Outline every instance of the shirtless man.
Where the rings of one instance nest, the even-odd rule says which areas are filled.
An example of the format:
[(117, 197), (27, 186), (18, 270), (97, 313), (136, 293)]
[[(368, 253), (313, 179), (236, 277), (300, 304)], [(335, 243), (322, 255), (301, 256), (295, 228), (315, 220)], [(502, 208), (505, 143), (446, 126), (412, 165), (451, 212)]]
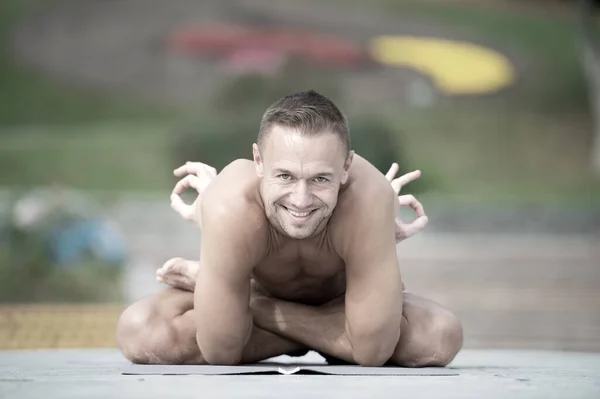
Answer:
[[(297, 355), (315, 349), (331, 363), (345, 362), (365, 366), (395, 365), (409, 367), (444, 366), (451, 362), (462, 346), (462, 327), (456, 316), (441, 305), (405, 292), (396, 253), (397, 242), (421, 230), (427, 220), (413, 196), (396, 197), (399, 186), (416, 175), (390, 181), (371, 164), (351, 151), (347, 119), (331, 101), (313, 90), (284, 97), (271, 106), (263, 116), (257, 141), (253, 146), (253, 160), (236, 160), (223, 169), (208, 185), (200, 186), (197, 176), (190, 175), (177, 185), (172, 200), (179, 207), (177, 194), (185, 186), (194, 186), (200, 195), (194, 206), (193, 217), (203, 232), (199, 263), (175, 258), (158, 271), (158, 277), (172, 287), (133, 304), (122, 313), (117, 326), (117, 341), (125, 357), (134, 363), (231, 365), (255, 362), (283, 354)], [(399, 204), (416, 207), (419, 218), (407, 225), (396, 220)], [(199, 173), (198, 164), (188, 164), (175, 173)]]

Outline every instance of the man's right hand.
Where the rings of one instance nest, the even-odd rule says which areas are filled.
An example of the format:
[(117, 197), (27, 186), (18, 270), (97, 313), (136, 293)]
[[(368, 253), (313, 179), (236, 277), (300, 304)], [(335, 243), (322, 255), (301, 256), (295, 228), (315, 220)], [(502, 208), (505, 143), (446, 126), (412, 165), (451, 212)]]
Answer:
[[(198, 206), (201, 200), (206, 187), (216, 178), (217, 172), (215, 168), (199, 162), (186, 162), (186, 164), (174, 170), (174, 175), (179, 177), (186, 176), (175, 185), (170, 198), (172, 208), (185, 219), (191, 222), (196, 222), (201, 228), (201, 218), (197, 213), (199, 208)], [(190, 188), (195, 189), (198, 195), (195, 201), (190, 205), (186, 204), (181, 197), (181, 194)]]

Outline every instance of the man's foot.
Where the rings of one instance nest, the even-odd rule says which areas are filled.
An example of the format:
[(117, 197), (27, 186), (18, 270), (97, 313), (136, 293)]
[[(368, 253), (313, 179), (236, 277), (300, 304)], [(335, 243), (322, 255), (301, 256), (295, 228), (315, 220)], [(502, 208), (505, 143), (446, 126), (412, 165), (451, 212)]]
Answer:
[(164, 283), (175, 288), (193, 292), (195, 288), (196, 280), (199, 268), (199, 262), (187, 260), (182, 258), (172, 258), (163, 265), (156, 273), (156, 278), (158, 282)]

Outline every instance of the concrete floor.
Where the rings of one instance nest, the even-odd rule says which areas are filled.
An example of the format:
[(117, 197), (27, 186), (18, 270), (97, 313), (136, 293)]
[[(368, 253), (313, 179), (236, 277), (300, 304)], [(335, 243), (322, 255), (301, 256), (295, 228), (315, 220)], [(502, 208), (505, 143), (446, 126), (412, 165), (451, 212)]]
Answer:
[(307, 375), (183, 376), (136, 376), (120, 375), (119, 368), (127, 364), (116, 350), (73, 350), (69, 351), (12, 351), (0, 352), (0, 399), (23, 398), (128, 398), (240, 398), (357, 398), (361, 397), (392, 398), (406, 397), (435, 398), (595, 398), (600, 398), (600, 354), (564, 352), (463, 350), (450, 367), (458, 372), (459, 376), (428, 376), (362, 377)]

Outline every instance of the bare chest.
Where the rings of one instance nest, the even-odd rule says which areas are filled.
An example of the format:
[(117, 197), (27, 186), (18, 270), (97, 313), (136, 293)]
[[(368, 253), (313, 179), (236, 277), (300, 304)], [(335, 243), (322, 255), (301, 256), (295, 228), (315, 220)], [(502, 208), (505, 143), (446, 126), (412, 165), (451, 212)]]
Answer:
[(274, 250), (254, 269), (254, 278), (261, 288), (272, 295), (283, 299), (304, 302), (308, 304), (324, 303), (342, 294), (345, 290), (345, 266), (343, 261), (332, 248), (327, 245), (315, 245), (300, 243), (289, 243)]

